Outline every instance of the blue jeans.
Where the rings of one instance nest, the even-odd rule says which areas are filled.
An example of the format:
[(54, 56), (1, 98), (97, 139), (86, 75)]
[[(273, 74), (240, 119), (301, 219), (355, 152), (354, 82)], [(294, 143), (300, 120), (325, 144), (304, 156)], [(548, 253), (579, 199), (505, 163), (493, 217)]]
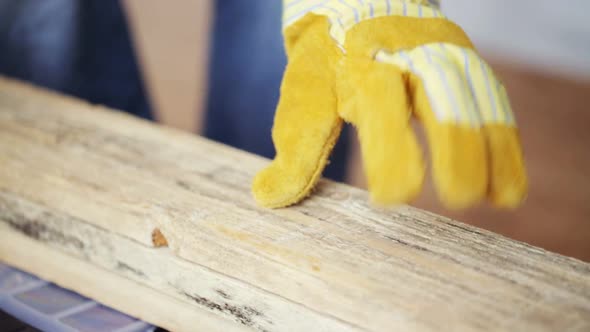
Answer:
[(0, 74), (27, 81), (51, 89), (131, 113), (146, 119), (152, 119), (152, 115), (141, 80), (125, 18), (118, 0), (85, 1), (73, 0), (1, 0), (0, 5)]
[(21, 79), (56, 90), (63, 91), (67, 88), (69, 81), (74, 73), (74, 66), (76, 57), (79, 26), (79, 6), (77, 0), (56, 0), (50, 1), (28, 0), (0, 1), (0, 72), (5, 75)]
[[(118, 0), (83, 1), (75, 0), (2, 0), (0, 4), (0, 73), (27, 81), (127, 112), (148, 119), (153, 117), (144, 89), (124, 14)], [(271, 131), (282, 75), (286, 63), (281, 32), (281, 0), (221, 0), (216, 2), (209, 72), (209, 90), (206, 109), (206, 137), (271, 159), (275, 153), (271, 138)], [(325, 175), (331, 179), (342, 180), (345, 173), (347, 142), (345, 133), (335, 149)]]

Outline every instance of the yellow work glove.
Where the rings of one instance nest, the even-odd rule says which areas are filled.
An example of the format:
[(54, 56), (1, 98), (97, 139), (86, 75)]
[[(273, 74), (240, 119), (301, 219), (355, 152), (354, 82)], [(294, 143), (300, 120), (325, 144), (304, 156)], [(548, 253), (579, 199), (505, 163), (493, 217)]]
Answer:
[(284, 207), (301, 201), (309, 194), (320, 177), (345, 120), (356, 127), (361, 145), (363, 162), (372, 202), (383, 205), (408, 203), (419, 194), (423, 185), (425, 170), (423, 155), (411, 126), (412, 117), (418, 119), (425, 129), (432, 161), (432, 175), (439, 199), (449, 208), (466, 208), (487, 198), (497, 207), (515, 207), (523, 200), (527, 189), (527, 181), (518, 133), (505, 89), (488, 66), (479, 56), (461, 28), (443, 16), (435, 0), (284, 0), (284, 33), (288, 63), (283, 79), (272, 135), (277, 154), (270, 166), (260, 172), (253, 181), (253, 194), (260, 205), (272, 208)]

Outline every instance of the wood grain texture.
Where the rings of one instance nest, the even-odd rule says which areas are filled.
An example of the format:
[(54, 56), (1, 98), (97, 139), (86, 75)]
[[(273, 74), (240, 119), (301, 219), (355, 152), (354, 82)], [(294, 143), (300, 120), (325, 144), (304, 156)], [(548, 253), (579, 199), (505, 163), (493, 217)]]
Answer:
[[(104, 304), (138, 318), (158, 323), (171, 331), (245, 331), (243, 326), (198, 307), (182, 301), (178, 301), (144, 285), (132, 281), (82, 260), (77, 259), (58, 250), (51, 249), (34, 239), (13, 230), (1, 223), (0, 228), (0, 260), (5, 261), (16, 267), (29, 271), (33, 271), (42, 278), (53, 281), (62, 286), (75, 289), (78, 293), (94, 299), (99, 299)], [(14, 248), (26, 248), (26, 250), (14, 250)]]
[[(590, 265), (411, 207), (380, 211), (366, 204), (366, 192), (351, 187), (324, 181), (310, 200), (289, 209), (267, 210), (256, 207), (249, 191), (252, 175), (269, 161), (206, 140), (95, 106), (3, 79), (0, 87), (0, 241), (15, 238), (47, 249), (49, 260), (55, 252), (119, 278), (156, 290), (164, 297), (233, 321), (245, 329), (263, 331), (340, 331), (439, 330), (470, 331), (487, 330), (584, 331), (590, 329)], [(21, 263), (20, 267), (49, 275), (71, 289), (84, 288), (63, 274), (46, 272), (58, 267)], [(2, 245), (0, 259), (16, 264), (29, 247)], [(161, 232), (168, 247), (157, 247), (152, 240), (155, 229)], [(158, 306), (157, 301), (137, 300), (143, 307)], [(145, 319), (159, 325), (165, 320), (147, 315)], [(95, 296), (100, 297), (101, 284), (94, 284)]]

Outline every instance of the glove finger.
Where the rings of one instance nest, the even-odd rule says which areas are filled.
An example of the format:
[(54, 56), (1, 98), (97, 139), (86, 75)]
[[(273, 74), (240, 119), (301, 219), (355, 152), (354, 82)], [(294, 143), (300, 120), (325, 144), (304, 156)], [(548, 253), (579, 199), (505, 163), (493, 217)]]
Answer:
[[(488, 140), (491, 177), (489, 192), (489, 198), (492, 203), (498, 207), (505, 208), (515, 208), (523, 202), (526, 196), (528, 188), (528, 182), (523, 153), (517, 128), (515, 125), (493, 124), (485, 124), (484, 129)], [(512, 113), (506, 92), (499, 82), (496, 86), (496, 90), (500, 97), (500, 102), (499, 106), (511, 117)]]
[(336, 97), (333, 86), (335, 79), (334, 65), (341, 54), (328, 35), (329, 25), (326, 19), (318, 16), (308, 15), (296, 26), (305, 33), (292, 33), (287, 39), (295, 41), (293, 45), (289, 45), (289, 62), (285, 71), (281, 88), (281, 95), (275, 116), (272, 135), (276, 151), (276, 156), (272, 163), (255, 177), (253, 185), (253, 193), (258, 203), (264, 206), (272, 208), (282, 207), (297, 203), (310, 193), (324, 169), (331, 151), (341, 131), (342, 121), (336, 110)]
[(422, 187), (424, 176), (424, 164), (421, 150), (411, 126), (410, 104), (403, 75), (400, 69), (394, 66), (369, 60), (349, 58), (345, 60), (343, 79), (339, 80), (340, 110), (341, 116), (352, 123), (357, 129), (360, 142), (364, 169), (372, 202), (381, 205), (407, 203), (418, 195)]
[(432, 176), (440, 200), (449, 208), (459, 209), (468, 207), (485, 198), (488, 184), (488, 167), (486, 142), (473, 99), (464, 92), (468, 91), (467, 84), (456, 64), (447, 57), (436, 53), (427, 47), (422, 47), (409, 52), (400, 52), (401, 61), (405, 61), (407, 68), (413, 73), (410, 80), (413, 93), (414, 110), (425, 126), (432, 162)]
[(492, 203), (499, 207), (515, 207), (521, 203), (527, 193), (527, 179), (523, 155), (518, 132), (505, 88), (496, 77), (490, 67), (475, 51), (452, 46), (440, 46), (454, 54), (458, 63), (463, 63), (462, 69), (468, 83), (471, 94), (476, 103), (483, 126), (488, 148), (488, 158), (490, 166), (488, 197)]

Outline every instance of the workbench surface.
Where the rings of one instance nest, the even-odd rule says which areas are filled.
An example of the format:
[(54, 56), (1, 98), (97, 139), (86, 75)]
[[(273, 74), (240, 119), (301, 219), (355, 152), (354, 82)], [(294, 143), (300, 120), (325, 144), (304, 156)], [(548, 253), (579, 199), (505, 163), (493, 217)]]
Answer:
[(175, 130), (9, 80), (0, 79), (0, 260), (38, 275), (156, 325), (175, 330), (196, 330), (329, 331), (451, 330), (456, 331), (502, 330), (511, 331), (590, 331), (590, 264), (552, 253), (430, 213), (405, 206), (385, 211), (368, 206), (366, 192), (345, 185), (323, 181), (311, 198), (289, 209), (268, 210), (257, 207), (250, 193), (251, 178), (268, 160)]

